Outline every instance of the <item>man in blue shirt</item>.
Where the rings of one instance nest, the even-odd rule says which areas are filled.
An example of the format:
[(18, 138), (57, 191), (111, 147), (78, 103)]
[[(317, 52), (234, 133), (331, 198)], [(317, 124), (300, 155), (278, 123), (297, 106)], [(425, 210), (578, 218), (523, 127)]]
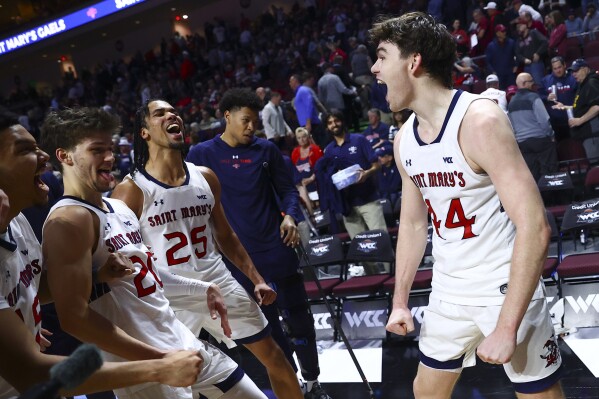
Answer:
[(564, 58), (560, 56), (556, 56), (551, 59), (551, 66), (552, 72), (544, 77), (542, 81), (542, 87), (539, 91), (540, 97), (544, 100), (546, 108), (549, 114), (551, 124), (556, 134), (557, 142), (570, 136), (567, 113), (562, 110), (554, 109), (553, 106), (558, 102), (565, 105), (571, 106), (574, 102), (575, 97), (578, 85), (575, 78), (570, 74), (567, 73), (566, 64)]
[[(333, 135), (333, 141), (326, 146), (323, 159), (335, 159), (341, 160), (340, 164), (347, 164), (351, 165), (358, 164), (361, 168), (359, 177), (356, 183), (344, 188), (342, 192), (351, 207), (349, 215), (343, 217), (345, 226), (351, 238), (364, 231), (378, 229), (387, 229), (381, 205), (379, 204), (375, 181), (372, 177), (380, 167), (377, 156), (369, 143), (362, 134), (352, 134), (348, 132), (343, 119), (343, 115), (340, 111), (334, 110), (325, 119), (327, 130)], [(379, 272), (374, 265), (365, 265), (365, 271), (369, 274), (375, 274)]]
[(377, 172), (379, 197), (382, 199), (387, 199), (392, 205), (395, 205), (400, 196), (401, 186), (402, 180), (394, 160), (392, 143), (386, 142), (375, 150), (382, 168)]
[(376, 108), (373, 108), (368, 111), (368, 116), (369, 124), (363, 133), (364, 136), (369, 142), (373, 148), (376, 148), (383, 144), (384, 141), (387, 141), (389, 134), (389, 125), (381, 121), (381, 114), (380, 110)]
[(318, 108), (316, 102), (315, 93), (309, 84), (314, 78), (309, 74), (305, 74), (303, 78), (303, 84), (299, 75), (295, 74), (289, 78), (289, 85), (295, 94), (294, 101), (294, 105), (299, 125), (306, 128), (309, 131), (316, 143), (322, 147), (327, 144), (327, 138), (318, 115)]
[[(278, 292), (275, 304), (261, 307), (272, 328), (272, 335), (287, 356), (291, 364), (295, 365), (289, 344), (279, 322), (279, 311), (283, 318), (289, 338), (299, 360), (307, 386), (306, 399), (330, 399), (317, 381), (319, 370), (313, 318), (309, 307), (297, 256), (293, 248), (299, 243), (300, 237), (296, 224), (303, 219), (299, 205), (299, 197), (290, 171), (277, 147), (269, 141), (254, 136), (261, 104), (259, 98), (252, 92), (242, 89), (230, 89), (221, 99), (220, 106), (226, 121), (226, 128), (223, 134), (193, 147), (186, 160), (212, 169), (221, 182), (222, 195), (221, 200), (228, 220), (262, 276)], [(253, 289), (251, 281), (226, 259), (224, 259), (232, 274), (250, 293)]]

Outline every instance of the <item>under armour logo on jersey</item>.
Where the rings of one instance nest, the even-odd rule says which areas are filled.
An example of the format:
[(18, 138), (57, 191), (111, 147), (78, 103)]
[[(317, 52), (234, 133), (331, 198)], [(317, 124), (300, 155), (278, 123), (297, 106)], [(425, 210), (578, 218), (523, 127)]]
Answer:
[(25, 250), (21, 250), (21, 253), (24, 255), (28, 255), (28, 251), (26, 248)]
[(197, 195), (197, 198), (201, 200), (206, 200), (207, 198), (208, 197), (204, 194), (202, 195)]
[(130, 221), (126, 221), (123, 223), (127, 226), (132, 226), (132, 223)]
[(164, 203), (162, 199), (158, 201), (154, 201), (155, 206), (158, 206), (159, 204), (163, 205)]
[(110, 222), (109, 224), (107, 221), (105, 228), (105, 230), (107, 230), (111, 228)]
[(413, 160), (409, 159), (405, 161), (405, 165), (407, 166), (411, 166), (412, 165), (412, 161)]
[(446, 163), (450, 164), (453, 163), (453, 159), (452, 158), (454, 157), (443, 157), (443, 161)]
[(239, 159), (239, 155), (232, 155), (232, 159)]

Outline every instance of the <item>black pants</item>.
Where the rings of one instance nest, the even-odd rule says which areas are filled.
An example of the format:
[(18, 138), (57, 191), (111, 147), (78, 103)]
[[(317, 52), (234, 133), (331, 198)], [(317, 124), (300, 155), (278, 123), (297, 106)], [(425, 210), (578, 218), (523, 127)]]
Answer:
[(555, 143), (551, 137), (544, 137), (542, 138), (531, 138), (517, 143), (520, 149), (525, 161), (531, 172), (534, 178), (537, 182), (542, 175), (556, 172), (558, 169), (558, 161)]
[[(320, 373), (313, 318), (309, 305), (303, 282), (303, 276), (297, 271), (298, 261), (295, 251), (289, 247), (283, 246), (269, 251), (249, 254), (258, 270), (277, 293), (277, 299), (272, 305), (260, 306), (272, 329), (272, 337), (282, 349), (293, 368), (297, 371), (297, 367), (291, 353), (295, 352), (299, 362), (302, 375), (306, 380), (316, 380)], [(224, 261), (234, 276), (253, 298), (254, 284), (227, 260)], [(286, 277), (272, 279), (268, 278), (269, 273), (265, 270), (273, 268), (284, 268), (292, 272)], [(279, 315), (284, 320), (280, 323)]]

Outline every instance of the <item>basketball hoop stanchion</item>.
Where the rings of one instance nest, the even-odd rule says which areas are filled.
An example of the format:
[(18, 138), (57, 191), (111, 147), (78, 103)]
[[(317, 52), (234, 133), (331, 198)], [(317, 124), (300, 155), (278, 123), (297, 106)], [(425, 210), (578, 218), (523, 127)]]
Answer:
[(296, 248), (297, 248), (301, 258), (305, 261), (306, 267), (309, 267), (315, 277), (314, 281), (329, 313), (330, 313), (332, 319), (335, 327), (339, 333), (341, 339), (346, 347), (351, 358), (359, 374), (369, 393), (371, 399), (375, 399), (374, 393), (352, 348), (342, 328), (341, 323), (337, 319), (330, 303), (323, 291), (322, 287), (318, 278), (317, 270), (311, 263), (306, 250), (300, 240), (300, 242)]

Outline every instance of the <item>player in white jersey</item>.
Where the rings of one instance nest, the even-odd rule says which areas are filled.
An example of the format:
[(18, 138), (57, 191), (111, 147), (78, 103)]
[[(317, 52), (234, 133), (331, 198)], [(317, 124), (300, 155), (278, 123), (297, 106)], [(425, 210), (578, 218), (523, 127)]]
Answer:
[[(161, 273), (168, 272), (217, 284), (224, 296), (232, 331), (231, 338), (226, 337), (217, 323), (206, 316), (205, 303), (195, 296), (167, 295), (178, 317), (196, 334), (203, 328), (218, 340), (223, 341), (230, 347), (243, 343), (265, 365), (274, 391), (278, 397), (293, 398), (302, 398), (298, 380), (284, 354), (270, 334), (270, 328), (259, 306), (271, 304), (277, 295), (266, 283), (255, 267), (227, 220), (220, 202), (220, 182), (210, 169), (183, 162), (182, 151), (185, 135), (183, 122), (172, 106), (163, 100), (151, 100), (138, 109), (136, 116), (134, 146), (136, 170), (123, 181), (113, 192), (113, 198), (122, 199), (138, 216), (143, 239), (150, 245), (157, 259), (156, 265), (166, 268)], [(215, 246), (215, 239), (219, 249), (255, 284), (254, 292), (258, 303), (251, 298), (228, 270)]]
[(402, 207), (396, 257), (396, 282), (392, 311), (387, 326), (389, 331), (402, 335), (413, 330), (413, 320), (407, 305), (411, 285), (425, 250), (429, 213), (435, 230), (433, 246), (434, 256), (433, 285), (420, 336), (421, 361), (414, 384), (415, 398), (449, 398), (463, 367), (474, 366), (476, 353), (483, 361), (503, 365), (520, 398), (563, 398), (559, 381), (561, 360), (540, 282), (541, 269), (546, 256), (550, 233), (540, 195), (516, 144), (508, 119), (498, 106), (490, 100), (451, 89), (451, 70), (455, 55), (455, 43), (445, 27), (424, 13), (409, 13), (400, 17), (379, 21), (370, 31), (372, 40), (377, 46), (377, 60), (372, 69), (380, 84), (387, 84), (387, 100), (393, 112), (411, 108), (415, 113), (402, 127), (394, 144), (395, 159), (402, 176)]
[[(18, 394), (37, 383), (48, 380), (50, 367), (64, 359), (64, 357), (42, 354), (36, 339), (39, 335), (40, 325), (39, 302), (50, 300), (42, 272), (41, 248), (28, 222), (20, 212), (25, 208), (35, 205), (43, 205), (47, 202), (48, 188), (41, 180), (40, 176), (49, 157), (46, 153), (40, 150), (34, 138), (18, 123), (16, 116), (0, 109), (0, 326), (0, 354), (0, 399), (16, 398)], [(164, 359), (115, 364), (107, 362), (83, 384), (67, 394), (91, 393), (151, 381), (187, 386), (195, 381), (200, 370), (201, 359), (195, 351), (176, 351)]]
[[(207, 288), (219, 303), (222, 299), (216, 286), (167, 273), (159, 275), (153, 266), (152, 254), (142, 241), (138, 220), (131, 210), (119, 200), (103, 198), (101, 194), (114, 186), (114, 179), (110, 172), (114, 164), (111, 136), (118, 124), (118, 119), (99, 109), (69, 109), (48, 115), (43, 126), (44, 136), (62, 167), (65, 196), (53, 206), (44, 226), (43, 253), (48, 273), (48, 282), (54, 297), (58, 316), (64, 329), (82, 341), (95, 343), (112, 357), (134, 360), (161, 357), (165, 351), (180, 347), (198, 350), (203, 360), (203, 368), (196, 383), (190, 388), (175, 388), (158, 384), (147, 384), (116, 390), (118, 398), (196, 398), (198, 393), (209, 398), (266, 398), (233, 361), (213, 346), (197, 339), (175, 316), (163, 291), (169, 290), (179, 295), (195, 295), (205, 298)], [(101, 265), (109, 254), (116, 252), (130, 259), (135, 270), (132, 274), (110, 284), (92, 284), (92, 269)], [(225, 318), (222, 326), (231, 334)]]

